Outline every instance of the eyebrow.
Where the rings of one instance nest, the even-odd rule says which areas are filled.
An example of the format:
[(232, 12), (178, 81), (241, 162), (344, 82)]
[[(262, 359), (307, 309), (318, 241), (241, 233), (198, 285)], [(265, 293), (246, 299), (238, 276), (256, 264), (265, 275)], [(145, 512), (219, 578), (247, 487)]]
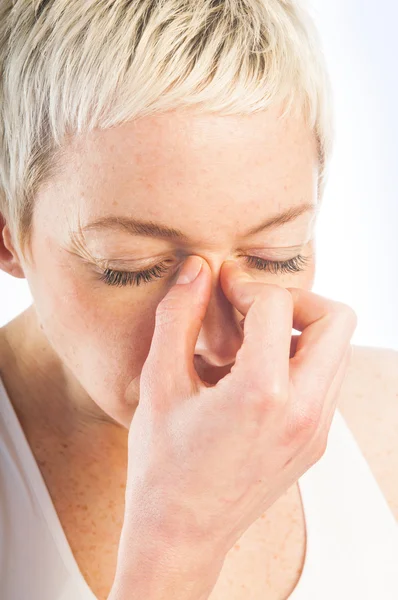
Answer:
[[(189, 241), (188, 236), (178, 229), (172, 228), (163, 223), (116, 216), (113, 215), (100, 218), (82, 227), (82, 231), (105, 229), (123, 230), (133, 235), (152, 237), (166, 239), (177, 240), (185, 242)], [(260, 224), (247, 231), (242, 237), (248, 237), (256, 234), (262, 231), (269, 230), (278, 227), (298, 218), (298, 217), (307, 212), (312, 212), (314, 213), (318, 211), (317, 205), (309, 203), (304, 203), (277, 214), (267, 219)]]

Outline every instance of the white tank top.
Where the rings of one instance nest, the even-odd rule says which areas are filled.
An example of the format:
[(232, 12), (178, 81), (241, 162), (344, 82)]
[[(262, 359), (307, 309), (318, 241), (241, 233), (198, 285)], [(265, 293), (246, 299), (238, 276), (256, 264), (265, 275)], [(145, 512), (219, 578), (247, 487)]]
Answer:
[[(337, 409), (329, 434), (327, 448), (321, 459), (298, 480), (304, 511), (307, 539), (305, 565), (299, 581), (288, 600), (398, 600), (398, 524), (350, 430)], [(75, 560), (41, 473), (0, 377), (0, 600), (97, 600), (85, 581)]]

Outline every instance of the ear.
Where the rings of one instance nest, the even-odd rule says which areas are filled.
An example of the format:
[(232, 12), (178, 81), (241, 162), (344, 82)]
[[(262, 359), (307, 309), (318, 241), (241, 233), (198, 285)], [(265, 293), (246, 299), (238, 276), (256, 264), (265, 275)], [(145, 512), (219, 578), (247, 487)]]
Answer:
[(11, 234), (10, 230), (2, 213), (0, 213), (0, 269), (9, 274), (17, 278), (25, 278), (25, 276), (19, 257), (13, 245)]

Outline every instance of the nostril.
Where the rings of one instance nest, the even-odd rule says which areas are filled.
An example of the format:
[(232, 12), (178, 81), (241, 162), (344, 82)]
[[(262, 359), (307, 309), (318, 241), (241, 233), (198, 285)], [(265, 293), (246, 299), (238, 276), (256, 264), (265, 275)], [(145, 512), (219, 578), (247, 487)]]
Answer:
[(203, 384), (207, 387), (213, 387), (217, 384), (211, 384), (205, 381), (203, 381)]

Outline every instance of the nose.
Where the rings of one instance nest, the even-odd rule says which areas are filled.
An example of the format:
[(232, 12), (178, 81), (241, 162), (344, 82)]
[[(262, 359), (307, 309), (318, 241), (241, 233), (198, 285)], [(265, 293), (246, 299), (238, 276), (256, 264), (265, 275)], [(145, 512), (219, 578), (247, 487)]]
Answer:
[(204, 318), (195, 349), (194, 364), (196, 370), (202, 381), (212, 385), (229, 373), (235, 361), (236, 355), (242, 344), (244, 335), (241, 323), (243, 315), (226, 299), (218, 280), (213, 287), (206, 313)]

